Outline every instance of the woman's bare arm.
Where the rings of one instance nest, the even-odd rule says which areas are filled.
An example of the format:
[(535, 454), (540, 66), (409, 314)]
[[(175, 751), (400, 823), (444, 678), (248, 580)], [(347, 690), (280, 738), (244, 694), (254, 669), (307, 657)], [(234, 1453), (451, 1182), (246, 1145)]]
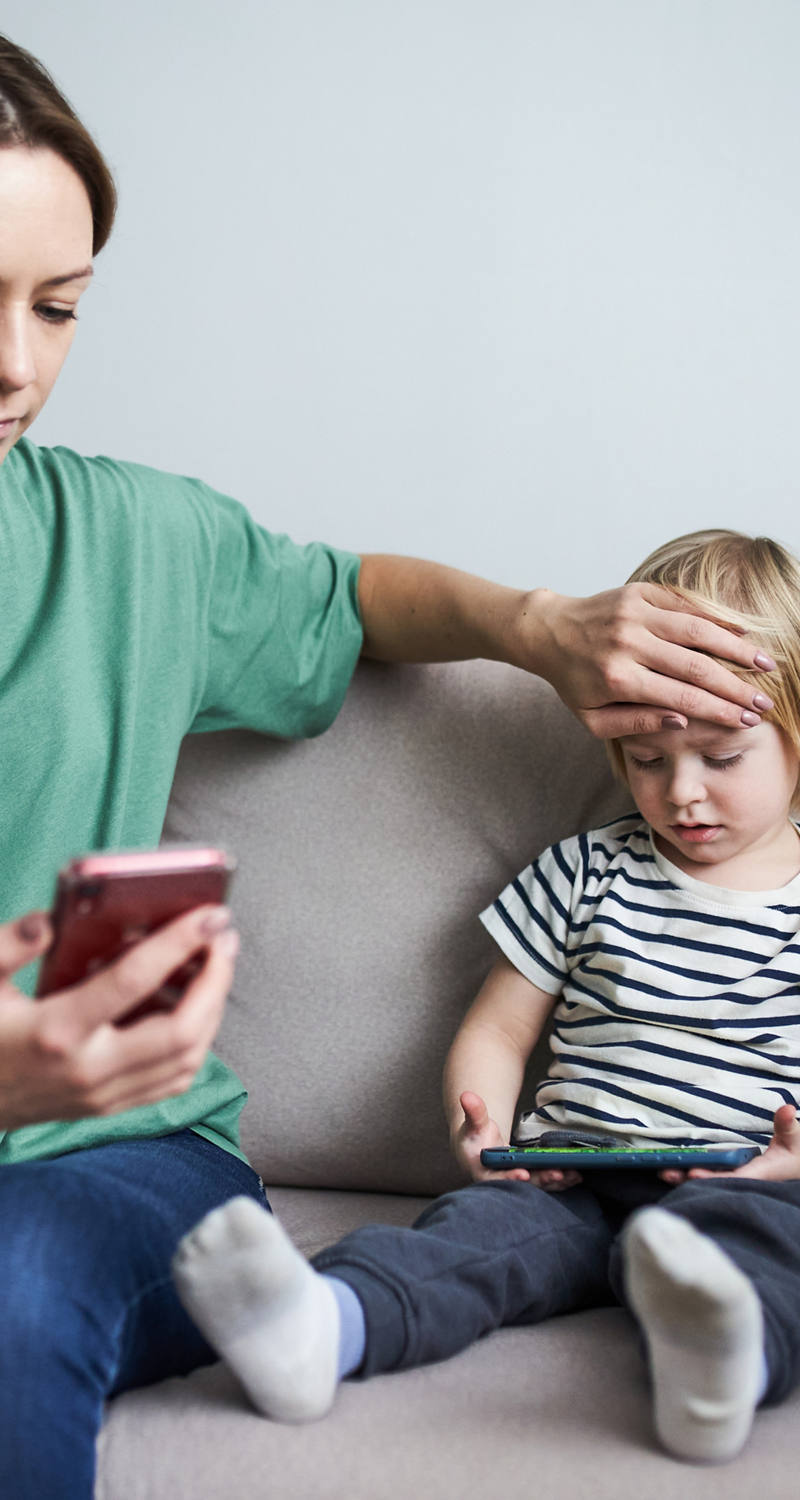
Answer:
[(762, 693), (710, 658), (717, 655), (743, 668), (768, 672), (774, 664), (748, 638), (696, 613), (669, 591), (652, 584), (631, 584), (584, 599), (567, 598), (546, 589), (516, 590), (439, 564), (410, 558), (373, 554), (362, 558), (359, 591), (366, 656), (385, 661), (440, 661), (481, 657), (505, 661), (548, 679), (568, 707), (594, 735), (605, 738), (654, 732), (696, 717), (731, 726), (756, 724), (770, 705), (767, 677)]

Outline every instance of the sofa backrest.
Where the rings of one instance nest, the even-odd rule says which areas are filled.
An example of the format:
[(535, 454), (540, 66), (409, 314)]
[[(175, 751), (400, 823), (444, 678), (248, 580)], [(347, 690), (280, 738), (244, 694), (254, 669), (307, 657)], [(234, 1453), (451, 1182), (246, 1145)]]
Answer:
[[(267, 1184), (423, 1193), (443, 1191), (458, 1181), (449, 1153), (441, 1106), (441, 1070), (453, 1033), (497, 954), (476, 915), (549, 842), (605, 821), (631, 805), (625, 790), (613, 783), (603, 749), (578, 726), (546, 684), (504, 664), (472, 662), (418, 668), (361, 663), (336, 724), (318, 740), (287, 744), (245, 732), (190, 736), (181, 751), (164, 838), (223, 843), (239, 860), (232, 902), (243, 937), (235, 987), (216, 1050), (235, 1067), (251, 1093), (243, 1121), (243, 1144)], [(531, 1071), (540, 1076), (547, 1062), (540, 1045)]]

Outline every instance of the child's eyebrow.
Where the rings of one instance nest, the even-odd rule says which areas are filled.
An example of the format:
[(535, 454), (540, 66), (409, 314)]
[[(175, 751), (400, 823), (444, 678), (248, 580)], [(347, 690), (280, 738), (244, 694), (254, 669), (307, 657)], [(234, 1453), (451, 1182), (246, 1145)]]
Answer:
[(738, 740), (734, 742), (728, 740), (723, 742), (712, 742), (701, 747), (701, 753), (734, 753), (741, 748), (742, 741)]
[(702, 752), (715, 751), (734, 750), (747, 743), (752, 743), (752, 737), (748, 742), (748, 734), (752, 735), (752, 731), (737, 728), (709, 733), (706, 737), (698, 738), (697, 747)]
[[(748, 731), (734, 730), (718, 734), (711, 734), (706, 738), (694, 742), (692, 748), (701, 754), (735, 752), (745, 744), (752, 743), (752, 731), (748, 740)], [(655, 744), (647, 739), (638, 740), (632, 737), (621, 740), (622, 749), (634, 754), (648, 754), (659, 755), (665, 753), (665, 744)], [(681, 748), (681, 732), (676, 730), (674, 738), (670, 740), (670, 746)]]

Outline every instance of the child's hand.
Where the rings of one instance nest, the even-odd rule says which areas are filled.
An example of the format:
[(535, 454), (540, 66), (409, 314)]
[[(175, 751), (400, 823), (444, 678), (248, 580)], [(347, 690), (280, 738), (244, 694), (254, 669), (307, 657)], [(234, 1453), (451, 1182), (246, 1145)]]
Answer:
[(459, 1102), (464, 1113), (464, 1120), (451, 1136), (451, 1145), (457, 1160), (473, 1180), (480, 1181), (496, 1178), (503, 1178), (528, 1181), (531, 1173), (524, 1169), (511, 1169), (507, 1172), (496, 1172), (488, 1170), (481, 1164), (480, 1153), (485, 1148), (503, 1147), (507, 1144), (496, 1122), (490, 1118), (487, 1107), (480, 1095), (470, 1091), (460, 1094)]
[(580, 1173), (552, 1168), (533, 1174), (524, 1168), (516, 1167), (501, 1171), (492, 1171), (481, 1165), (480, 1154), (484, 1148), (504, 1147), (507, 1143), (495, 1121), (490, 1118), (486, 1104), (478, 1094), (468, 1090), (460, 1095), (460, 1103), (464, 1113), (464, 1121), (452, 1136), (451, 1143), (456, 1158), (474, 1181), (503, 1180), (530, 1181), (546, 1190), (559, 1191), (581, 1182)]
[(786, 1103), (775, 1111), (772, 1141), (764, 1152), (731, 1172), (723, 1172), (702, 1168), (693, 1168), (687, 1173), (671, 1169), (663, 1171), (660, 1176), (672, 1185), (688, 1180), (715, 1177), (747, 1177), (770, 1181), (783, 1181), (800, 1179), (800, 1124), (795, 1106)]

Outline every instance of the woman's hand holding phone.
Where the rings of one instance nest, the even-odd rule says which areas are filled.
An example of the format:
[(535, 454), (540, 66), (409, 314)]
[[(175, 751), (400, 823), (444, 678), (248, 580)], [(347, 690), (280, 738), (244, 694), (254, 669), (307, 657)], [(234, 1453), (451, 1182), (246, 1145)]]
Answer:
[[(206, 905), (186, 913), (135, 944), (107, 968), (79, 984), (32, 1001), (13, 986), (10, 976), (46, 952), (52, 938), (51, 924), (45, 913), (35, 913), (0, 927), (0, 1130), (46, 1121), (112, 1114), (184, 1092), (194, 1079), (218, 1030), (233, 977), (238, 938), (226, 907)], [(174, 1010), (155, 1012), (127, 1026), (117, 1024), (200, 949), (205, 951), (205, 960)]]

